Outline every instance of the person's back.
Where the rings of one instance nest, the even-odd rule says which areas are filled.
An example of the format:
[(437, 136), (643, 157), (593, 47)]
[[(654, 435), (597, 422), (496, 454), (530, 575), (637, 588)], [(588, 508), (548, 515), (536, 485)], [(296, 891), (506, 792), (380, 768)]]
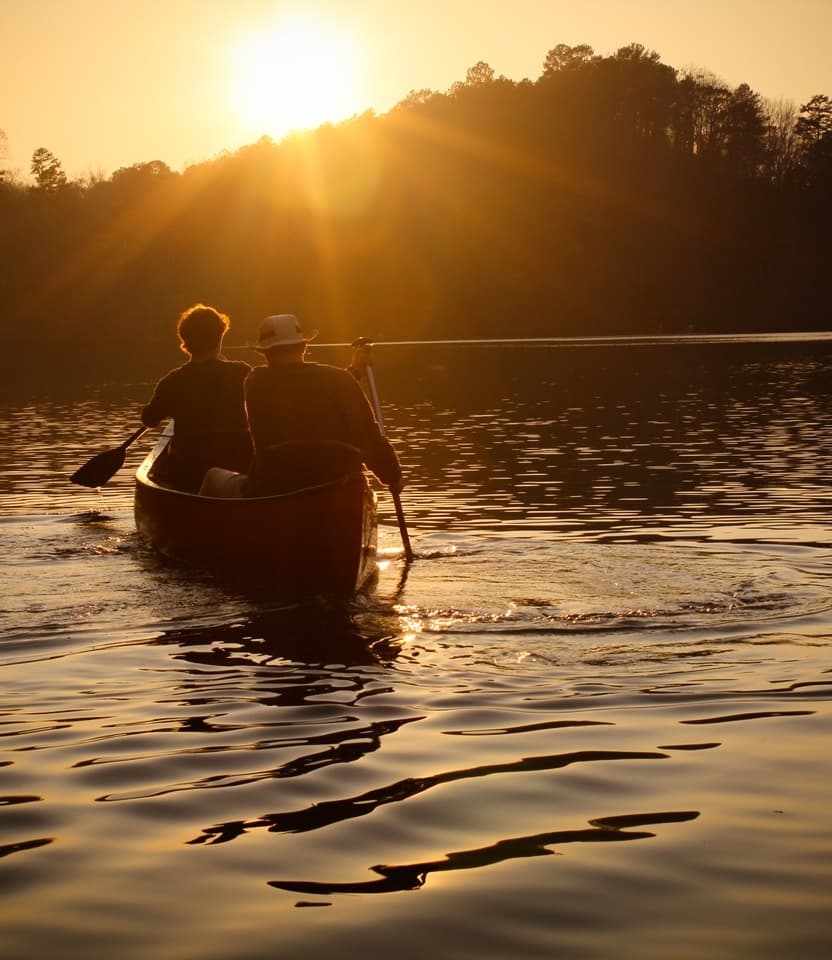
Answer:
[[(356, 448), (359, 462), (363, 462), (385, 485), (397, 487), (401, 485), (401, 472), (395, 452), (381, 431), (366, 397), (354, 377), (337, 367), (304, 361), (306, 341), (298, 330), (295, 340), (283, 331), (269, 339), (261, 330), (261, 343), (258, 348), (267, 356), (268, 365), (254, 368), (246, 382), (246, 405), (255, 451), (254, 464), (245, 488), (247, 495), (266, 493), (280, 485), (282, 445), (317, 442), (347, 445)], [(282, 315), (264, 321), (268, 335), (268, 321), (296, 324), (296, 318)]]
[(142, 413), (142, 423), (151, 427), (168, 418), (174, 419), (174, 435), (171, 443), (166, 480), (176, 487), (196, 491), (207, 469), (217, 465), (232, 470), (245, 470), (249, 465), (253, 451), (245, 409), (244, 382), (251, 369), (247, 363), (228, 361), (219, 356), (222, 338), (229, 325), (228, 318), (213, 309), (199, 304), (181, 314), (178, 328), (182, 349), (190, 355), (190, 360), (161, 379)]

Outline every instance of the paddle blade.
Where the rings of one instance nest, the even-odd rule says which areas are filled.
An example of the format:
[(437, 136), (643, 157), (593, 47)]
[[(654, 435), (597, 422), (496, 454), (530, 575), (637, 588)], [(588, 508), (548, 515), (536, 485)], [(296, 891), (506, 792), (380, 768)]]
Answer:
[(112, 477), (124, 464), (126, 450), (124, 446), (120, 446), (97, 455), (92, 458), (75, 472), (70, 478), (70, 482), (87, 487), (100, 487), (107, 483)]

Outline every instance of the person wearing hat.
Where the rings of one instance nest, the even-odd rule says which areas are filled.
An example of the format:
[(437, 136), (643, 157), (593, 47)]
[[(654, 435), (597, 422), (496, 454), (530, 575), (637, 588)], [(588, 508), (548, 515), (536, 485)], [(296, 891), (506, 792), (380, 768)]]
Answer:
[(203, 493), (220, 496), (265, 495), (275, 491), (284, 482), (292, 447), (282, 447), (286, 444), (295, 445), (295, 449), (318, 442), (330, 442), (355, 448), (357, 458), (373, 472), (380, 481), (395, 491), (402, 489), (402, 473), (395, 451), (381, 431), (369, 402), (357, 381), (363, 363), (363, 350), (357, 348), (350, 371), (306, 360), (307, 344), (317, 336), (317, 330), (305, 336), (296, 317), (290, 313), (266, 317), (261, 324), (255, 349), (266, 357), (266, 364), (254, 368), (247, 378), (245, 388), (246, 406), (255, 452), (249, 476), (232, 477), (225, 471), (209, 471), (202, 489)]
[(181, 350), (190, 357), (186, 363), (166, 374), (155, 387), (151, 399), (143, 409), (141, 419), (145, 426), (154, 427), (165, 419), (172, 418), (175, 426), (164, 480), (177, 488), (194, 492), (198, 490), (207, 469), (216, 466), (238, 471), (247, 469), (254, 453), (245, 408), (244, 382), (251, 370), (250, 364), (240, 361), (229, 361), (220, 355), (223, 338), (230, 325), (228, 316), (209, 306), (199, 303), (183, 311), (178, 320), (177, 329)]

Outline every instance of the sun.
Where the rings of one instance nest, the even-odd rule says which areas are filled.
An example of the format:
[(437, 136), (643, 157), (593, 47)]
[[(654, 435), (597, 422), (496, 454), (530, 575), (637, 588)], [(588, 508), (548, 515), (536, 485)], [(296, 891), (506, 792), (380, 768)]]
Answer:
[(231, 54), (231, 94), (234, 109), (244, 127), (253, 135), (264, 134), (279, 138), (292, 131), (316, 127), (326, 122), (337, 122), (364, 110), (367, 106), (361, 104), (362, 84), (357, 42), (346, 29), (335, 22), (299, 15), (291, 18), (282, 18), (265, 29), (251, 32), (240, 37)]

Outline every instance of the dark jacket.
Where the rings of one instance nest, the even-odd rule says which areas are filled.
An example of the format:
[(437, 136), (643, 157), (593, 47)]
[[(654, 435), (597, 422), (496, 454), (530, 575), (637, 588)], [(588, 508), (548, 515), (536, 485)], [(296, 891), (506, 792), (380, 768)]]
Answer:
[(395, 484), (401, 479), (401, 470), (394, 449), (382, 434), (372, 409), (360, 386), (348, 372), (335, 367), (305, 361), (256, 367), (247, 378), (245, 391), (249, 423), (255, 447), (255, 457), (248, 493), (267, 492), (280, 465), (270, 454), (278, 444), (301, 444), (318, 441), (348, 444), (358, 449), (359, 459), (385, 484)]
[(245, 410), (244, 383), (251, 369), (248, 363), (218, 359), (190, 361), (170, 372), (159, 381), (148, 404), (142, 410), (142, 423), (153, 428), (166, 418), (174, 419), (174, 435), (171, 443), (168, 480), (176, 486), (190, 490), (198, 489), (206, 468), (217, 466), (239, 471), (248, 470), (253, 452)]

